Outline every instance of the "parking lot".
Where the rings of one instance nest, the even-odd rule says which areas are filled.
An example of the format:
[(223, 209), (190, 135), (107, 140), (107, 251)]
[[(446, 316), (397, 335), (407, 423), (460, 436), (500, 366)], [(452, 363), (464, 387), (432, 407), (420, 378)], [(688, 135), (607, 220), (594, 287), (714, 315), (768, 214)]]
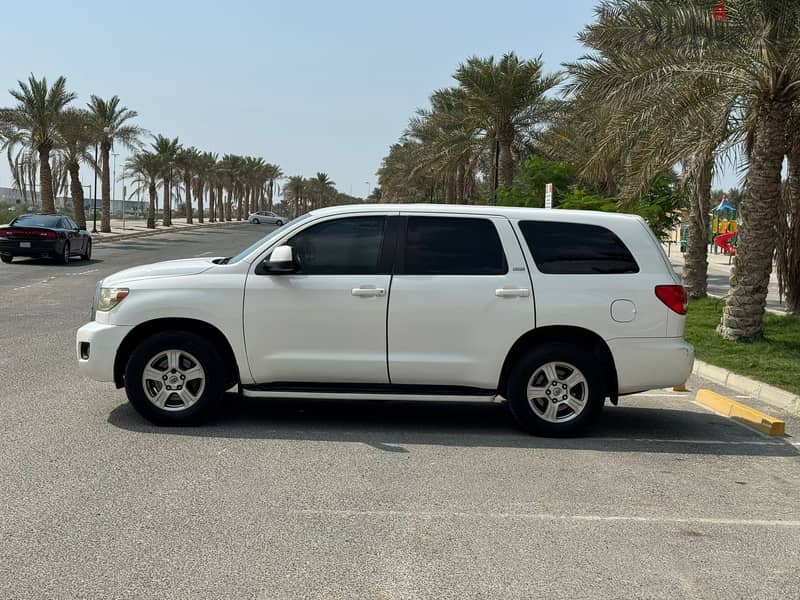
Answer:
[(219, 417), (203, 428), (161, 429), (148, 424), (126, 404), (124, 392), (77, 376), (73, 334), (87, 319), (96, 280), (124, 267), (172, 258), (230, 255), (266, 233), (268, 226), (236, 225), (96, 245), (93, 261), (58, 266), (45, 261), (18, 261), (0, 269), (0, 598), (545, 598), (790, 598), (800, 589), (800, 473), (799, 419), (767, 409), (787, 421), (788, 438), (768, 438), (692, 403), (694, 392), (702, 386), (727, 392), (693, 377), (687, 393), (664, 390), (623, 398), (619, 407), (608, 406), (591, 436), (572, 439), (534, 438), (518, 430), (503, 405), (245, 400), (230, 394)]

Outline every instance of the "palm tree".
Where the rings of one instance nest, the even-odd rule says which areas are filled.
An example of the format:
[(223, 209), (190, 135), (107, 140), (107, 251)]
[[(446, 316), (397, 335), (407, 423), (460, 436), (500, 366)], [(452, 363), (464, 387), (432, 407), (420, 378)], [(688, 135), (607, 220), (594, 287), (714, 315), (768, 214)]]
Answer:
[(188, 148), (183, 148), (178, 152), (175, 160), (175, 164), (178, 172), (182, 175), (186, 197), (186, 222), (189, 224), (193, 223), (192, 198), (193, 179), (197, 169), (200, 157), (200, 152), (193, 146)]
[(79, 226), (86, 228), (83, 187), (80, 180), (80, 162), (93, 162), (88, 149), (94, 144), (91, 115), (88, 111), (81, 109), (67, 109), (62, 111), (57, 129), (60, 149), (70, 180), (70, 187), (75, 219)]
[(284, 176), (280, 167), (276, 164), (268, 163), (265, 168), (264, 176), (267, 178), (267, 202), (268, 204), (266, 210), (271, 211), (273, 210), (273, 203), (275, 182)]
[(467, 112), (473, 119), (475, 124), (483, 129), (497, 142), (499, 149), (499, 184), (506, 188), (512, 187), (515, 166), (511, 148), (519, 139), (521, 132), (541, 125), (549, 119), (553, 104), (545, 94), (561, 82), (561, 74), (543, 75), (541, 57), (530, 60), (522, 60), (514, 52), (503, 55), (498, 62), (492, 55), (488, 58), (472, 57), (459, 66), (454, 76), (463, 91), (463, 101)]
[(178, 155), (182, 148), (177, 137), (170, 139), (160, 134), (154, 137), (152, 144), (152, 151), (158, 158), (160, 166), (160, 177), (162, 181), (162, 190), (164, 195), (162, 224), (165, 226), (171, 226), (171, 189), (176, 168), (176, 160)]
[(326, 198), (335, 194), (335, 183), (329, 177), (327, 173), (321, 172), (317, 172), (316, 177), (310, 180), (310, 184), (315, 190), (317, 199), (315, 208), (322, 208), (325, 204)]
[(49, 87), (46, 78), (36, 79), (32, 73), (27, 82), (18, 81), (19, 89), (13, 89), (9, 92), (18, 103), (14, 108), (0, 109), (0, 123), (4, 127), (20, 133), (19, 141), (38, 154), (40, 186), (43, 213), (55, 213), (55, 200), (50, 162), (50, 154), (57, 142), (57, 129), (62, 111), (77, 95), (66, 90), (66, 78), (60, 77)]
[(120, 99), (116, 95), (107, 100), (92, 94), (88, 107), (93, 117), (95, 140), (99, 145), (101, 164), (97, 167), (101, 172), (101, 190), (102, 204), (101, 231), (110, 233), (111, 205), (111, 191), (110, 180), (111, 176), (110, 155), (111, 150), (115, 143), (119, 143), (129, 149), (135, 149), (138, 145), (138, 140), (144, 133), (143, 129), (128, 123), (137, 116), (136, 112), (120, 105)]
[[(127, 175), (133, 179), (134, 183), (139, 190), (146, 189), (149, 195), (149, 206), (147, 220), (147, 228), (155, 229), (155, 217), (157, 198), (157, 186), (163, 172), (162, 163), (160, 157), (153, 153), (145, 151), (141, 151), (128, 158), (125, 164), (125, 171)], [(132, 194), (136, 192), (135, 189)]]
[(284, 188), (284, 192), (287, 201), (292, 201), (293, 205), (293, 218), (297, 217), (301, 214), (300, 207), (306, 188), (306, 180), (301, 176), (290, 176)]
[[(748, 341), (763, 336), (763, 318), (775, 246), (775, 231), (781, 194), (781, 174), (785, 151), (784, 137), (792, 104), (800, 98), (800, 55), (797, 45), (800, 34), (800, 3), (771, 0), (729, 0), (727, 22), (716, 21), (706, 1), (694, 0), (678, 3), (662, 0), (608, 0), (598, 10), (598, 22), (587, 28), (580, 39), (596, 52), (583, 61), (582, 81), (576, 87), (591, 86), (593, 97), (603, 97), (621, 107), (636, 108), (643, 117), (659, 107), (672, 114), (672, 125), (718, 120), (720, 107), (732, 106), (731, 119), (746, 132), (747, 183), (741, 209), (743, 221), (731, 278), (731, 287), (718, 331), (726, 339)], [(641, 130), (642, 120), (627, 124), (633, 130)]]

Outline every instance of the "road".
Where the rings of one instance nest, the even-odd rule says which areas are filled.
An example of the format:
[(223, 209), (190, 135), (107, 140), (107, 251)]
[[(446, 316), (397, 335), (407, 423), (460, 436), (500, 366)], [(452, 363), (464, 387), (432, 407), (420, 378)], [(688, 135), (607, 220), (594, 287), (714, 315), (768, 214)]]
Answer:
[[(266, 227), (232, 226), (97, 245), (94, 262), (57, 266), (34, 260), (0, 267), (0, 598), (505, 598), (796, 598), (800, 583), (800, 449), (795, 438), (771, 440), (693, 404), (691, 394), (661, 391), (624, 398), (620, 407), (608, 407), (591, 437), (559, 440), (530, 437), (515, 428), (503, 406), (243, 400), (230, 395), (220, 417), (204, 428), (160, 429), (147, 424), (127, 405), (123, 391), (78, 377), (74, 362), (74, 332), (87, 319), (95, 280), (121, 268), (160, 259), (232, 254), (266, 232)], [(787, 431), (797, 433), (800, 422), (789, 418)], [(692, 379), (692, 390), (705, 383)]]

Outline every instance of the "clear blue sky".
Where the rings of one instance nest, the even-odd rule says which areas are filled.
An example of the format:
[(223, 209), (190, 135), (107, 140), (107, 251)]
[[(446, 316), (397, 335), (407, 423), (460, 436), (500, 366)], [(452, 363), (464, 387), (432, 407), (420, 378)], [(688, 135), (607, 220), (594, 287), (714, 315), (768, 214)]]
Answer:
[[(399, 2), (340, 0), (336, 2), (314, 0), (273, 2), (230, 0), (103, 2), (41, 0), (6, 4), (0, 26), (0, 105), (12, 104), (5, 91), (32, 72), (53, 79), (62, 73), (83, 104), (92, 93), (105, 97), (118, 94), (125, 105), (139, 112), (138, 123), (153, 133), (162, 133), (204, 150), (259, 156), (281, 165), (286, 173), (311, 176), (318, 171), (327, 172), (342, 191), (362, 196), (376, 181), (375, 173), (390, 144), (396, 141), (416, 107), (425, 106), (431, 90), (451, 84), (450, 74), (468, 55), (498, 55), (512, 49), (525, 58), (542, 54), (547, 68), (553, 70), (583, 53), (575, 34), (592, 19), (595, 0), (439, 1), (406, 0)], [(11, 185), (5, 159), (0, 167), (0, 185)], [(724, 184), (735, 185), (735, 177), (727, 176)]]

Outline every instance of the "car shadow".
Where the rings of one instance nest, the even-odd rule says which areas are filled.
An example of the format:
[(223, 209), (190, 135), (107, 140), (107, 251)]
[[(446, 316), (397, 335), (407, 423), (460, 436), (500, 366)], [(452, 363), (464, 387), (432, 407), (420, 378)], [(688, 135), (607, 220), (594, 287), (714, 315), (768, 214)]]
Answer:
[(493, 447), (600, 451), (758, 456), (798, 456), (800, 450), (782, 439), (766, 438), (718, 415), (708, 413), (661, 408), (617, 407), (607, 406), (590, 433), (582, 437), (562, 438), (534, 437), (520, 430), (504, 405), (430, 402), (291, 400), (248, 399), (229, 393), (219, 410), (205, 425), (194, 427), (157, 427), (145, 420), (126, 402), (111, 411), (107, 421), (118, 428), (140, 433), (238, 439), (303, 440), (321, 442), (359, 442), (383, 451), (405, 453), (413, 451), (414, 445), (436, 445), (462, 447)]
[(25, 258), (17, 257), (8, 266), (12, 267), (16, 265), (22, 266), (23, 265), (37, 267), (56, 267), (70, 269), (90, 266), (102, 263), (102, 259), (92, 258), (88, 260), (82, 260), (76, 256), (71, 258), (69, 263), (65, 264), (56, 259), (46, 258)]

